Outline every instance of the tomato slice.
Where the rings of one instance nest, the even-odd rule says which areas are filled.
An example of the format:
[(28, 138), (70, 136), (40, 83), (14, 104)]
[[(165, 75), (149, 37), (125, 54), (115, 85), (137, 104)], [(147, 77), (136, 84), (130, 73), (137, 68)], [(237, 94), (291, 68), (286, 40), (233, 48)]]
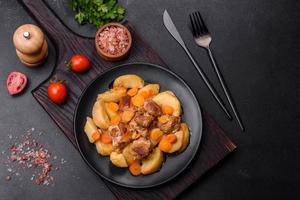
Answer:
[(12, 72), (8, 75), (6, 83), (8, 91), (10, 95), (14, 95), (19, 93), (23, 91), (27, 84), (27, 78), (25, 74), (18, 72), (14, 72), (16, 71)]

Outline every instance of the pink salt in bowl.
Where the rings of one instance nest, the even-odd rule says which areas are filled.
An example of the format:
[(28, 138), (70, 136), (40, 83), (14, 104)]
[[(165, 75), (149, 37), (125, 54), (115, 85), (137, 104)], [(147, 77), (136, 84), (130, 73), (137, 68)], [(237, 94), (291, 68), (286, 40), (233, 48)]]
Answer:
[(130, 49), (132, 45), (132, 37), (127, 27), (119, 23), (108, 23), (99, 29), (96, 34), (95, 39), (95, 46), (98, 54), (104, 59), (108, 61), (118, 61), (125, 58), (129, 53)]

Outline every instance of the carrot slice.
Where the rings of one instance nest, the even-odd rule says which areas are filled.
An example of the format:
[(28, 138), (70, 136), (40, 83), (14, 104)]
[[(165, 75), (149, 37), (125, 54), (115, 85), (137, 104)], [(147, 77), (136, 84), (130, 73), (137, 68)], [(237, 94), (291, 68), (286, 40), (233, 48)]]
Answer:
[(144, 97), (141, 95), (136, 95), (130, 100), (132, 100), (132, 104), (137, 107), (139, 107), (143, 106), (145, 98), (144, 100)]
[(139, 162), (137, 161), (133, 162), (129, 167), (129, 171), (130, 171), (132, 175), (137, 176), (141, 174), (141, 166)]
[(173, 108), (170, 106), (166, 105), (162, 105), (162, 111), (165, 115), (166, 114), (172, 115), (173, 113)]
[(121, 120), (121, 119), (120, 115), (115, 115), (115, 116), (111, 118), (111, 124), (116, 125), (118, 125)]
[(119, 107), (119, 105), (117, 103), (113, 102), (109, 102), (108, 105), (108, 107), (111, 111), (116, 112), (118, 111)]
[(93, 133), (92, 136), (92, 137), (94, 140), (95, 141), (99, 140), (101, 135), (99, 135), (101, 134), (97, 131)]
[(177, 140), (177, 138), (175, 134), (169, 134), (166, 136), (166, 140), (170, 142), (172, 144), (176, 142)]
[(121, 120), (126, 123), (130, 121), (133, 117), (135, 113), (133, 111), (129, 110), (125, 110), (121, 115)]
[(126, 142), (125, 143), (130, 141), (131, 140), (131, 136), (132, 136), (130, 132), (127, 133), (122, 136), (122, 142)]
[(132, 97), (136, 95), (138, 91), (138, 88), (132, 88), (128, 90), (127, 93), (128, 95)]
[(159, 149), (164, 152), (169, 152), (171, 150), (172, 146), (172, 145), (165, 137), (161, 139), (159, 145)]
[(126, 157), (127, 164), (130, 166), (130, 165), (136, 161), (134, 156), (129, 155), (129, 156)]
[(158, 120), (159, 122), (164, 124), (165, 123), (168, 121), (168, 116), (167, 115), (163, 115), (159, 117)]
[(142, 91), (141, 90), (140, 95), (144, 97), (145, 99), (149, 97), (149, 95), (148, 91)]
[(106, 144), (110, 144), (112, 141), (112, 139), (110, 135), (106, 133), (103, 133), (100, 139), (102, 143)]
[(161, 138), (163, 134), (163, 133), (160, 129), (156, 128), (157, 129), (153, 129), (150, 133), (150, 139), (155, 141), (159, 141)]
[(149, 89), (149, 96), (151, 96), (155, 95), (155, 91), (153, 89)]

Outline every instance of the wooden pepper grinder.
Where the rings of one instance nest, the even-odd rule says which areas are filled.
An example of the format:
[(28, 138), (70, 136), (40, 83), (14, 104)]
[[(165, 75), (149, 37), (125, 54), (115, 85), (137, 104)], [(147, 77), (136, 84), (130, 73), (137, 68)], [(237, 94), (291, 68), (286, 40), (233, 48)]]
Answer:
[(47, 42), (43, 33), (41, 29), (35, 25), (31, 24), (25, 24), (19, 27), (18, 27), (13, 36), (13, 42), (16, 49), (17, 56), (18, 56), (21, 62), (25, 65), (29, 67), (35, 67), (40, 65), (45, 61), (48, 54), (48, 47)]

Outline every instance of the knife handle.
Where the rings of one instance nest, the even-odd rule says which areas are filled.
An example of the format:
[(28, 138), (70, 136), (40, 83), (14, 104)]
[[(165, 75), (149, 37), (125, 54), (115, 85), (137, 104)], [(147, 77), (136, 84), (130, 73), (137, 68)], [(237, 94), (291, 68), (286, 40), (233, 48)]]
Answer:
[(211, 50), (209, 46), (207, 49), (209, 56), (214, 68), (220, 83), (228, 101), (233, 112), (242, 131), (245, 131), (245, 128), (242, 122), (238, 112), (231, 97), (227, 88), (225, 82), (217, 65)]
[(185, 45), (181, 45), (192, 62), (194, 66), (198, 72), (211, 93), (221, 108), (225, 113), (230, 120), (232, 119), (232, 117), (222, 101), (217, 93), (210, 82), (209, 81), (207, 77), (203, 71), (198, 65), (194, 58), (193, 57), (190, 52)]

